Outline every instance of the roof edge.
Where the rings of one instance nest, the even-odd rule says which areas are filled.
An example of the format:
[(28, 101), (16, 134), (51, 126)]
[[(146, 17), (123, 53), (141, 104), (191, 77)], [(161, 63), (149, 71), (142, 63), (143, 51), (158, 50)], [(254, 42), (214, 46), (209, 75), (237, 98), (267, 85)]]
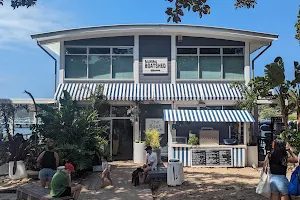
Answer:
[(108, 30), (112, 28), (129, 28), (127, 29), (150, 28), (154, 26), (158, 28), (176, 27), (180, 27), (198, 29), (209, 29), (217, 31), (226, 31), (237, 32), (242, 34), (246, 34), (258, 37), (265, 37), (269, 38), (273, 40), (277, 40), (278, 39), (278, 35), (274, 34), (245, 30), (229, 28), (220, 27), (195, 25), (183, 24), (178, 25), (176, 24), (115, 24), (117, 25), (112, 25), (96, 26), (77, 28), (60, 30), (56, 31), (41, 33), (31, 35), (31, 38), (37, 40), (44, 38), (58, 36), (64, 34), (69, 34), (87, 31), (89, 32), (93, 31)]

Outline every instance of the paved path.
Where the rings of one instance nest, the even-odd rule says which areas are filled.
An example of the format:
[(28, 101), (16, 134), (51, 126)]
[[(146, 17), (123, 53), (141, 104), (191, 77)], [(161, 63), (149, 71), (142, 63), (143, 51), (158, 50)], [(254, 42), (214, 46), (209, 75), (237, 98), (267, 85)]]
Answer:
[(105, 200), (136, 200), (140, 199), (145, 200), (153, 200), (152, 193), (148, 184), (144, 184), (136, 187), (133, 186), (131, 182), (131, 175), (134, 170), (138, 167), (131, 162), (113, 162), (111, 176), (114, 183), (114, 187), (109, 186), (105, 188), (100, 188), (101, 181), (100, 174), (92, 174), (93, 178), (89, 177), (82, 181), (85, 188), (82, 192), (80, 196), (80, 200), (94, 200), (98, 199)]
[[(138, 199), (147, 200), (153, 200), (152, 193), (149, 184), (145, 184), (135, 187), (131, 184), (131, 176), (132, 172), (136, 169), (137, 165), (136, 165), (131, 162), (112, 162), (112, 169), (111, 176), (114, 183), (114, 187), (109, 186), (105, 188), (100, 188), (101, 184), (101, 179), (100, 173), (92, 173), (85, 178), (81, 182), (84, 187), (79, 197), (79, 200), (99, 200), (97, 199), (106, 200), (140, 200)], [(16, 200), (16, 194), (0, 194), (0, 200)]]

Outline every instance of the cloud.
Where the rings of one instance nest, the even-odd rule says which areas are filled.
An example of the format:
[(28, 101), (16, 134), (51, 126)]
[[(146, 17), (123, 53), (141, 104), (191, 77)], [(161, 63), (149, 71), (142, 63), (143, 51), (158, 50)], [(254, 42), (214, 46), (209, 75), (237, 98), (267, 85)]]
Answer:
[(42, 6), (42, 4), (39, 4), (36, 6), (28, 8), (19, 8), (14, 10), (10, 6), (10, 2), (6, 1), (4, 6), (0, 6), (0, 49), (9, 49), (14, 48), (15, 45), (19, 45), (32, 46), (33, 41), (30, 36), (32, 34), (63, 29), (67, 28), (71, 26), (70, 21), (71, 17), (68, 13), (59, 11), (58, 9), (47, 5)]

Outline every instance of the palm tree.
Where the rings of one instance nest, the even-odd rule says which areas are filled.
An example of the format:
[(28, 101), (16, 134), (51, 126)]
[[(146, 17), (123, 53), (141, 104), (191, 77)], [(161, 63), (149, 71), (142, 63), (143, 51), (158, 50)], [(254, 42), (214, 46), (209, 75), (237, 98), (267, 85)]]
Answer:
[(255, 77), (255, 78), (251, 80), (250, 84), (252, 87), (254, 92), (258, 94), (259, 94), (260, 97), (265, 97), (269, 96), (269, 91), (274, 89), (274, 93), (272, 95), (276, 100), (277, 101), (280, 108), (280, 112), (282, 116), (285, 127), (286, 130), (288, 126), (288, 115), (291, 109), (292, 111), (295, 107), (295, 106), (292, 102), (288, 103), (287, 102), (289, 98), (290, 100), (290, 89), (292, 85), (292, 82), (286, 79), (283, 59), (280, 57), (276, 57), (273, 63), (269, 64), (265, 66), (265, 76)]
[(295, 109), (297, 114), (298, 130), (300, 130), (300, 66), (298, 62), (294, 62), (295, 75), (295, 79), (291, 82), (292, 88), (289, 92), (290, 97), (289, 99), (293, 105)]

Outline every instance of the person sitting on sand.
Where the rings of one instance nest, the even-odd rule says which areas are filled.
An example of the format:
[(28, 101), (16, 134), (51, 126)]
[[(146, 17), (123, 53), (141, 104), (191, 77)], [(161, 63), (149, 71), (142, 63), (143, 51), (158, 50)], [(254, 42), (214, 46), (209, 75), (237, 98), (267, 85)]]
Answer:
[(104, 188), (105, 178), (106, 178), (110, 181), (110, 185), (113, 185), (112, 180), (110, 176), (110, 166), (107, 161), (108, 159), (108, 157), (106, 156), (104, 156), (102, 162), (102, 174), (101, 178), (102, 180), (102, 184), (101, 188)]
[(145, 150), (147, 153), (147, 158), (146, 162), (147, 161), (146, 165), (143, 166), (144, 173), (143, 171), (143, 177), (141, 183), (144, 183), (149, 172), (150, 171), (151, 171), (157, 168), (157, 155), (156, 153), (152, 151), (152, 147), (150, 146), (148, 146)]
[(57, 151), (56, 153), (54, 149), (54, 145), (53, 141), (49, 141), (47, 146), (47, 150), (42, 152), (38, 157), (37, 159), (37, 163), (41, 168), (40, 172), (39, 173), (39, 178), (41, 182), (41, 186), (44, 187), (48, 187), (51, 182), (51, 180), (53, 176), (56, 172), (57, 168), (59, 164), (59, 157)]
[(71, 173), (73, 173), (75, 172), (74, 167), (72, 164), (68, 163), (65, 164), (65, 169), (57, 171), (54, 175), (51, 182), (51, 186), (50, 195), (53, 197), (62, 197), (71, 196), (75, 199), (73, 200), (77, 200), (81, 191), (82, 187), (81, 185), (72, 186), (71, 181)]

